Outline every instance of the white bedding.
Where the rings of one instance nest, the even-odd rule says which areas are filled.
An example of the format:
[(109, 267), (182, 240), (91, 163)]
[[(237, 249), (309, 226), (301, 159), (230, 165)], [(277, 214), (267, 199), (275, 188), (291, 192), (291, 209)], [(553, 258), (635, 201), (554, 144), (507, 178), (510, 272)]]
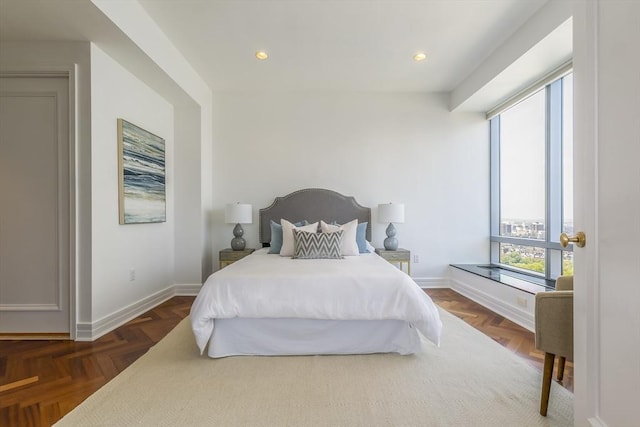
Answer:
[(328, 320), (308, 319), (235, 318), (215, 320), (215, 328), (207, 351), (208, 357), (215, 358), (243, 355), (277, 356), (290, 355), (337, 355), (354, 354), (397, 353), (402, 355), (415, 354), (422, 349), (422, 340), (418, 331), (405, 321), (395, 320)]
[(429, 340), (438, 346), (442, 326), (436, 306), (409, 276), (375, 254), (363, 254), (338, 260), (331, 259), (305, 260), (287, 258), (267, 253), (267, 249), (261, 249), (213, 274), (207, 279), (192, 306), (190, 318), (197, 345), (202, 354), (213, 333), (216, 319), (241, 318), (295, 318), (349, 320), (378, 320), (383, 319), (404, 320), (412, 325)]

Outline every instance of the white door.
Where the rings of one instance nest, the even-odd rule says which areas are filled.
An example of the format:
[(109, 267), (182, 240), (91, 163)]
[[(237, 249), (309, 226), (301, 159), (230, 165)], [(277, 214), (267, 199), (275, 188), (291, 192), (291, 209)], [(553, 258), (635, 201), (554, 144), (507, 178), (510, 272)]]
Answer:
[(579, 426), (640, 426), (640, 0), (585, 0), (577, 3), (574, 18), (574, 90), (575, 96), (574, 167), (575, 228), (586, 232), (586, 248), (575, 248), (575, 423)]
[(68, 77), (0, 77), (0, 334), (24, 334), (35, 333), (68, 334), (70, 330), (69, 275), (69, 193)]

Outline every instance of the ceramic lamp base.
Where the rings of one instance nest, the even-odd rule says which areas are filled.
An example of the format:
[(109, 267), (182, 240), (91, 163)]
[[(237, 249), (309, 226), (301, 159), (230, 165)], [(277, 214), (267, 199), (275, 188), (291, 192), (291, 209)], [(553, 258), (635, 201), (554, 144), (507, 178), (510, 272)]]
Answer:
[(237, 251), (244, 250), (246, 245), (246, 241), (243, 237), (244, 231), (239, 223), (234, 227), (233, 233), (235, 237), (231, 241), (231, 248)]
[(395, 239), (396, 231), (395, 226), (391, 223), (390, 223), (386, 230), (386, 233), (387, 237), (384, 241), (384, 249), (394, 251), (398, 249), (398, 241), (396, 237)]

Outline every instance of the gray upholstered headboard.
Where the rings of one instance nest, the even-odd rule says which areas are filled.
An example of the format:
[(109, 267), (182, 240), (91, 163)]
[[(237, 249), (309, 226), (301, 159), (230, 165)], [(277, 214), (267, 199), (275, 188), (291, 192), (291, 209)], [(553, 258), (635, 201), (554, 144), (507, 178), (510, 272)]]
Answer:
[(366, 236), (367, 240), (371, 241), (371, 209), (360, 205), (353, 196), (345, 196), (332, 190), (312, 188), (299, 190), (282, 197), (276, 197), (273, 203), (269, 206), (259, 210), (259, 231), (260, 241), (264, 246), (268, 246), (271, 240), (271, 233), (270, 220), (279, 223), (282, 218), (295, 222), (305, 219), (311, 223), (323, 220), (328, 223), (335, 221), (340, 225), (357, 218), (359, 223), (367, 222)]

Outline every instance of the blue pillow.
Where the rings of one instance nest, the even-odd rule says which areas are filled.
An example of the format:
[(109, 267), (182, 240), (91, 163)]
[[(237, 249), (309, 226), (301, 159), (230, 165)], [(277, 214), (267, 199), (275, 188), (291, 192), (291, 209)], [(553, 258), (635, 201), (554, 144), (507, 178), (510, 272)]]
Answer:
[(356, 242), (359, 249), (359, 253), (369, 253), (367, 248), (366, 237), (366, 231), (368, 222), (358, 223), (356, 234)]
[[(359, 222), (357, 226), (356, 235), (356, 242), (358, 246), (359, 253), (369, 253), (369, 250), (367, 248), (366, 235), (366, 231), (368, 222)], [(338, 225), (335, 220), (331, 222), (331, 225)]]
[[(281, 224), (275, 222), (272, 220), (270, 221), (271, 233), (271, 239), (268, 254), (279, 254), (283, 243), (283, 233)], [(297, 222), (293, 224), (298, 227), (301, 226), (308, 225), (307, 220)]]

